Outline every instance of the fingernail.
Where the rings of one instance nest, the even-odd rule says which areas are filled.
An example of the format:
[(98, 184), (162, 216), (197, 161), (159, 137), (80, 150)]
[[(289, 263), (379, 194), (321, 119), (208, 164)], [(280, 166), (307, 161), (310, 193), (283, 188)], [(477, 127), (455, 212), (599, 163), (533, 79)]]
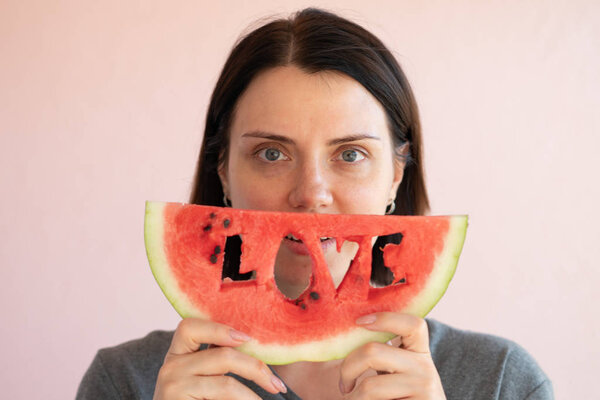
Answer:
[(358, 318), (355, 322), (359, 325), (366, 325), (374, 323), (376, 320), (376, 315), (372, 314), (368, 315), (366, 315)]
[(272, 376), (271, 381), (274, 386), (280, 391), (278, 392), (287, 393), (287, 389), (281, 380), (275, 376)]
[(342, 394), (346, 394), (345, 386), (344, 385), (342, 381), (340, 379), (339, 384), (339, 389)]
[(237, 341), (241, 341), (245, 342), (251, 340), (251, 337), (242, 332), (238, 331), (234, 329), (230, 329), (230, 337), (235, 340)]

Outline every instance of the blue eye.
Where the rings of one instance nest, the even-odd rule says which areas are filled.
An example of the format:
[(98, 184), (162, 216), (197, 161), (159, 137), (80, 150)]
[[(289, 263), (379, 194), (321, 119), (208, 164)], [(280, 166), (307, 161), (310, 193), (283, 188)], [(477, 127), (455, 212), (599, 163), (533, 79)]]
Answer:
[(358, 151), (353, 149), (348, 149), (350, 150), (345, 150), (341, 153), (341, 157), (343, 161), (347, 162), (352, 163), (359, 161), (365, 158), (363, 154), (362, 153)]
[(287, 160), (288, 158), (279, 150), (275, 148), (266, 148), (261, 150), (257, 153), (259, 157), (267, 161), (271, 162), (276, 161)]
[(265, 158), (269, 160), (270, 161), (274, 161), (278, 159), (280, 155), (280, 151), (276, 149), (266, 149), (265, 154)]

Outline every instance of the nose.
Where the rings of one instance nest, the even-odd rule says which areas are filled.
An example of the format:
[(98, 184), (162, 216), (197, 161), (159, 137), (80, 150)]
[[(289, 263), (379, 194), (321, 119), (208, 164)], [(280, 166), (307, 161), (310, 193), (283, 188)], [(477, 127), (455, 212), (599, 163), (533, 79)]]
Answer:
[(304, 163), (300, 165), (295, 177), (296, 178), (289, 195), (289, 203), (293, 208), (303, 212), (317, 212), (321, 211), (332, 204), (333, 198), (330, 188), (330, 183), (327, 178), (323, 167), (319, 165), (319, 161)]

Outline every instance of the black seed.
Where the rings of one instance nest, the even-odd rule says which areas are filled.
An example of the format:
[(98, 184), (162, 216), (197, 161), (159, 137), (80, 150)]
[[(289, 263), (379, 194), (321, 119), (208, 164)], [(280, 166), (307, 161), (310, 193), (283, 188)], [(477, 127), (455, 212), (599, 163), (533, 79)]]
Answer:
[(226, 228), (228, 228), (230, 224), (231, 221), (229, 219), (225, 219), (223, 223), (223, 226)]
[(221, 250), (220, 246), (218, 244), (214, 249), (214, 254), (216, 255), (220, 254)]
[(214, 254), (213, 253), (210, 257), (210, 262), (214, 264), (218, 263), (217, 262), (217, 256)]
[(311, 292), (310, 295), (311, 299), (316, 300), (318, 300), (320, 296), (319, 295), (317, 292)]
[(398, 283), (406, 283), (406, 279), (404, 278), (403, 278), (399, 280)]
[(209, 216), (211, 219), (214, 219), (216, 216), (217, 215), (213, 212), (211, 212)]
[(301, 309), (305, 310), (306, 308), (306, 304), (305, 303), (301, 303), (300, 305)]
[(209, 223), (208, 225), (207, 225), (202, 229), (206, 232), (210, 231), (212, 227)]

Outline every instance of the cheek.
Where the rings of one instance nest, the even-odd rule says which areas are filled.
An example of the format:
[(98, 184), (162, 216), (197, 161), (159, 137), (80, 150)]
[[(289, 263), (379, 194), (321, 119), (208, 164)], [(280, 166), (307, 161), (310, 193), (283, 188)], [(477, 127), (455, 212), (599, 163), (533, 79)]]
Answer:
[(248, 155), (243, 151), (239, 151), (234, 154), (230, 154), (228, 165), (228, 179), (229, 193), (232, 204), (235, 208), (262, 210), (277, 210), (281, 208), (276, 205), (281, 193), (282, 185), (277, 183), (277, 180), (265, 176), (264, 172), (256, 171), (256, 169), (248, 159)]
[(368, 176), (363, 179), (344, 180), (335, 185), (335, 191), (334, 196), (340, 203), (343, 208), (342, 212), (352, 214), (381, 214), (385, 213), (385, 209), (388, 202), (392, 185), (392, 177), (384, 176), (380, 174), (375, 174), (372, 176)]
[(348, 206), (346, 208), (350, 211), (345, 211), (345, 213), (356, 214), (384, 214), (387, 200), (386, 193), (380, 189), (375, 191), (373, 187), (369, 190), (363, 188), (362, 190), (358, 190), (351, 194), (345, 196), (344, 201)]
[(285, 200), (285, 194), (286, 190), (285, 183), (272, 180), (266, 180), (251, 174), (243, 174), (238, 176), (232, 182), (231, 192), (232, 200), (232, 205), (237, 208), (241, 208), (259, 210), (282, 210), (281, 202)]

